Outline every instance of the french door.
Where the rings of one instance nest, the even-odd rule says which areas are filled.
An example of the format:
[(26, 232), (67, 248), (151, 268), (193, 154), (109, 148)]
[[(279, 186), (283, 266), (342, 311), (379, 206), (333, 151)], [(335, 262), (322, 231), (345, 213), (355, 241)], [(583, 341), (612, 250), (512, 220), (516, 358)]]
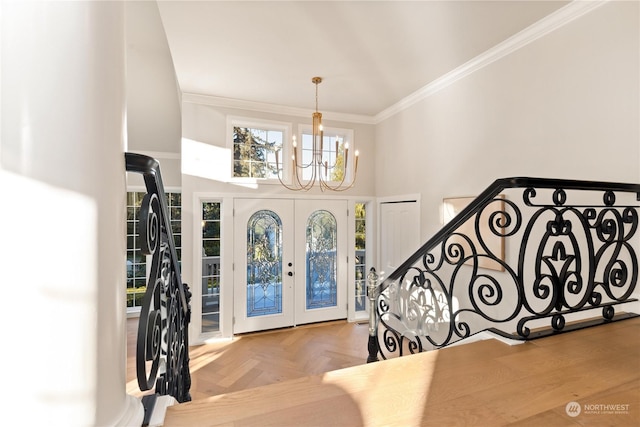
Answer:
[(346, 201), (321, 200), (261, 199), (234, 199), (234, 333), (238, 333), (291, 326), (307, 323), (345, 318), (347, 314), (347, 205)]

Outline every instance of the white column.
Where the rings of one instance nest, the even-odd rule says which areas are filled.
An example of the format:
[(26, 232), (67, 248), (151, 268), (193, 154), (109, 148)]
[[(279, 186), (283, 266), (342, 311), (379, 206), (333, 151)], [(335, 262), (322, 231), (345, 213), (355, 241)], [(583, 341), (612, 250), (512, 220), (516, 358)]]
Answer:
[(1, 46), (0, 228), (0, 260), (3, 295), (0, 313), (4, 337), (0, 359), (4, 374), (1, 396), (0, 425), (140, 425), (143, 410), (139, 400), (126, 395), (125, 222), (125, 55), (124, 4), (120, 2), (76, 2), (3, 0), (0, 7)]

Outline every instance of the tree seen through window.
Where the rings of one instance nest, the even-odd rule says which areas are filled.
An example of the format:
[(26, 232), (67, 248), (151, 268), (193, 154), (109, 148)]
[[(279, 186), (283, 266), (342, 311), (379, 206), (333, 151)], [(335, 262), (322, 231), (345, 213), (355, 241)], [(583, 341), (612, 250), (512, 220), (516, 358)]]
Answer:
[(278, 174), (275, 153), (282, 148), (283, 136), (283, 131), (234, 126), (233, 131), (234, 171), (234, 177), (267, 178), (276, 179)]

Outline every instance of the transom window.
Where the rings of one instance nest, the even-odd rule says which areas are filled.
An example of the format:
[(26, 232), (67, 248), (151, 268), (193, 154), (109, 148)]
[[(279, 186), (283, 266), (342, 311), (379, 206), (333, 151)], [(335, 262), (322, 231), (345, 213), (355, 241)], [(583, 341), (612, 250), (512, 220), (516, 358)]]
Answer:
[(286, 132), (282, 129), (275, 129), (263, 124), (262, 126), (233, 126), (233, 176), (240, 178), (250, 178), (277, 179), (278, 172), (276, 162), (276, 152), (282, 148)]
[[(350, 182), (353, 168), (353, 154), (355, 150), (353, 148), (353, 131), (348, 129), (328, 128), (323, 131), (322, 154), (322, 163), (324, 166), (316, 173), (321, 173), (323, 178), (325, 178), (329, 181), (340, 182), (345, 175), (345, 182)], [(313, 138), (311, 126), (301, 125), (300, 128), (301, 131), (300, 164), (307, 165), (312, 163), (313, 149)], [(306, 181), (311, 179), (313, 172), (311, 166), (303, 169), (302, 179)], [(345, 172), (345, 148), (349, 146), (349, 158), (347, 162), (347, 169)]]
[[(283, 181), (288, 182), (293, 179), (292, 161), (293, 149), (292, 123), (256, 120), (249, 118), (229, 117), (227, 123), (228, 129), (229, 147), (233, 153), (232, 162), (232, 178), (237, 179), (248, 178), (266, 180), (278, 180), (280, 174)], [(322, 151), (322, 167), (313, 161), (313, 145), (312, 126), (305, 124), (298, 125), (297, 164), (301, 166), (299, 180), (306, 181), (311, 180), (314, 171), (328, 181), (339, 182), (343, 180), (347, 184), (352, 181), (354, 168), (354, 134), (353, 129), (325, 128), (323, 136)]]

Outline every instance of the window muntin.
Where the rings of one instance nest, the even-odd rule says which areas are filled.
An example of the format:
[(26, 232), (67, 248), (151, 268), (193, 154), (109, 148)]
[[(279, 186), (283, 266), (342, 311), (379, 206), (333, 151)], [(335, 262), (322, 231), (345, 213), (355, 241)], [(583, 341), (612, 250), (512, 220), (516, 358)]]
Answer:
[(221, 202), (202, 202), (202, 255), (202, 322), (201, 333), (219, 332), (220, 328), (220, 297), (221, 275), (220, 249), (221, 247)]
[(181, 269), (181, 215), (182, 211), (181, 206), (181, 193), (175, 192), (166, 193), (171, 231), (173, 235), (176, 252), (179, 265)]
[(141, 306), (147, 283), (146, 274), (146, 257), (142, 254), (139, 241), (139, 216), (140, 208), (145, 192), (127, 192), (127, 258), (126, 262), (127, 268), (127, 308), (137, 308)]
[(282, 149), (285, 136), (285, 132), (281, 129), (272, 129), (265, 126), (257, 127), (233, 126), (233, 176), (237, 178), (252, 178), (277, 179), (278, 173), (276, 162), (276, 152)]
[[(353, 131), (349, 129), (329, 128), (325, 128), (323, 132), (322, 155), (322, 164), (327, 166), (327, 170), (323, 167), (315, 173), (321, 173), (323, 178), (333, 182), (341, 182), (344, 175), (346, 184), (352, 180), (354, 156), (353, 158)], [(313, 138), (311, 126), (300, 125), (300, 137), (301, 143), (298, 149), (299, 160), (299, 165), (308, 165), (312, 163), (313, 149)], [(313, 167), (305, 167), (302, 171), (302, 180), (307, 181), (311, 179), (313, 172)], [(345, 148), (348, 144), (349, 149), (346, 172), (345, 169)]]
[(366, 308), (366, 247), (366, 203), (356, 203), (355, 206), (355, 302), (355, 311), (364, 311)]
[[(127, 269), (127, 309), (132, 311), (141, 307), (144, 294), (146, 290), (147, 282), (147, 263), (146, 256), (142, 254), (139, 239), (139, 216), (141, 204), (146, 192), (127, 192), (127, 257), (126, 261)], [(181, 258), (181, 193), (175, 192), (165, 193), (168, 206), (170, 224), (174, 239), (179, 265)]]

